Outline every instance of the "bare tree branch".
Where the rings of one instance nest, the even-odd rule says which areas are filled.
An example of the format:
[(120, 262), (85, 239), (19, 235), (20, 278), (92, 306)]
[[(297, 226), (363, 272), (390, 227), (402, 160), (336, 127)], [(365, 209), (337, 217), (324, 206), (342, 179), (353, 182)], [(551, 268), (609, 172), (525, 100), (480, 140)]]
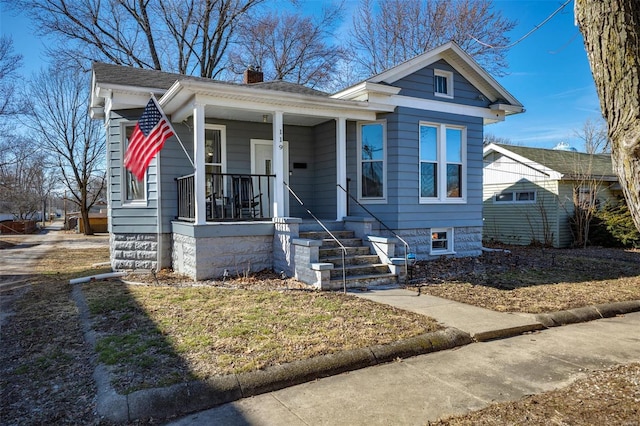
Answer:
[(268, 80), (283, 80), (313, 87), (327, 86), (332, 80), (339, 62), (345, 57), (345, 51), (341, 47), (333, 45), (328, 41), (340, 18), (341, 7), (326, 7), (321, 14), (312, 18), (303, 16), (298, 13), (273, 12), (254, 17), (243, 22), (238, 35), (238, 46), (230, 60), (233, 72), (240, 74), (250, 65), (260, 65)]
[[(51, 156), (61, 175), (63, 182), (71, 194), (74, 201), (79, 207), (84, 223), (88, 224), (88, 212), (97, 199), (96, 191), (100, 193), (105, 182), (104, 158), (105, 145), (104, 132), (99, 122), (92, 120), (87, 113), (88, 107), (88, 79), (86, 75), (72, 74), (65, 70), (50, 69), (43, 70), (35, 76), (24, 95), (32, 101), (30, 107), (31, 112), (24, 123), (31, 130), (31, 134), (38, 135), (37, 145)], [(84, 233), (91, 234), (92, 230), (87, 226)], [(96, 180), (102, 184), (95, 186)], [(47, 94), (46, 98), (42, 97), (43, 92)]]
[(85, 68), (88, 61), (99, 60), (121, 65), (185, 73), (197, 73), (201, 76), (213, 78), (223, 70), (222, 64), (229, 44), (239, 23), (249, 10), (265, 0), (35, 0), (5, 0), (8, 5), (25, 10), (30, 10), (40, 32), (61, 38), (65, 48), (49, 52), (59, 61), (80, 65)]
[(575, 135), (583, 141), (585, 148), (585, 152), (592, 154), (611, 152), (606, 123), (602, 120), (597, 120), (587, 119), (583, 124), (582, 128), (574, 131)]
[(376, 74), (449, 41), (454, 41), (489, 71), (497, 75), (503, 75), (507, 66), (506, 55), (508, 49), (496, 49), (476, 41), (480, 39), (491, 45), (508, 45), (507, 33), (514, 28), (515, 22), (504, 18), (500, 13), (493, 10), (493, 2), (489, 0), (378, 0), (376, 6), (369, 0), (364, 0), (354, 16), (351, 47), (354, 53), (354, 58), (369, 74)]

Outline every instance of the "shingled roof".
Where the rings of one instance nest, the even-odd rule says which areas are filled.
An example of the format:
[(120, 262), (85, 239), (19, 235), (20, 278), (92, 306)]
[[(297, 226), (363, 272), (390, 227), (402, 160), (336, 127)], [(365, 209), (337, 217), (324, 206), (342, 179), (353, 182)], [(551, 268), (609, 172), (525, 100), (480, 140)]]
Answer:
[[(176, 81), (183, 80), (190, 80), (237, 86), (247, 86), (243, 84), (211, 79), (161, 71), (109, 64), (100, 62), (93, 62), (93, 70), (96, 81), (101, 84), (108, 84), (165, 90), (169, 89)], [(316, 96), (329, 97), (327, 93), (310, 88), (302, 85), (279, 80), (251, 84), (250, 86), (261, 89)]]
[(588, 175), (599, 178), (612, 179), (617, 179), (614, 173), (610, 154), (590, 154), (573, 151), (560, 150), (536, 148), (512, 145), (495, 144), (504, 149), (526, 158), (534, 162), (545, 166), (562, 174), (564, 179), (570, 179), (577, 176), (583, 176)]

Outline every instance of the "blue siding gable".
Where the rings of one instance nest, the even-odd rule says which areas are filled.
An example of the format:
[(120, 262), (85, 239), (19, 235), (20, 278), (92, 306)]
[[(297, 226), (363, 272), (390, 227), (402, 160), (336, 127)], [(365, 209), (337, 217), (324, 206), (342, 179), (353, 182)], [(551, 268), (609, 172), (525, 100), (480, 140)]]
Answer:
[[(482, 93), (465, 78), (444, 60), (440, 60), (393, 83), (393, 86), (401, 88), (400, 95), (405, 96), (459, 104), (471, 106), (483, 107), (487, 107), (491, 104)], [(454, 95), (453, 99), (436, 96), (434, 93), (434, 69), (452, 72), (454, 77)]]

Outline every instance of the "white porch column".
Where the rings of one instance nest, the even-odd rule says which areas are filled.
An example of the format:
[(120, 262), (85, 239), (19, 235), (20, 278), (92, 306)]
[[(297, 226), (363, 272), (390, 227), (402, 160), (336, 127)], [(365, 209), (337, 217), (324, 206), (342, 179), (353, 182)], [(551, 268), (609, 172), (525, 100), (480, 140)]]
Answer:
[(284, 199), (286, 190), (284, 186), (284, 153), (283, 130), (283, 114), (280, 110), (273, 113), (273, 171), (275, 172), (274, 203), (273, 209), (274, 217), (284, 217), (285, 213), (285, 206)]
[(195, 224), (200, 225), (206, 223), (205, 176), (205, 128), (204, 105), (196, 102), (193, 109), (194, 135), (194, 160), (195, 168), (194, 179), (195, 201)]
[[(336, 118), (336, 170), (337, 184), (341, 185), (346, 191), (347, 187), (346, 156), (346, 120), (344, 117)], [(348, 197), (345, 191), (337, 187), (336, 186), (337, 202), (337, 220), (340, 221), (344, 219), (347, 215), (347, 209)]]

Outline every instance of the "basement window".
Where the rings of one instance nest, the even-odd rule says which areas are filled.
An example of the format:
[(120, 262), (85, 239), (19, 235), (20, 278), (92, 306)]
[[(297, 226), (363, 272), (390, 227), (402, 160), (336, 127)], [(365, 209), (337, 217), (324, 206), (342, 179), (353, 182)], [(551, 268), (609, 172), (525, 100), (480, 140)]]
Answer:
[(454, 253), (453, 246), (453, 228), (435, 228), (431, 230), (431, 248), (430, 253), (431, 255), (452, 254)]

